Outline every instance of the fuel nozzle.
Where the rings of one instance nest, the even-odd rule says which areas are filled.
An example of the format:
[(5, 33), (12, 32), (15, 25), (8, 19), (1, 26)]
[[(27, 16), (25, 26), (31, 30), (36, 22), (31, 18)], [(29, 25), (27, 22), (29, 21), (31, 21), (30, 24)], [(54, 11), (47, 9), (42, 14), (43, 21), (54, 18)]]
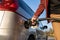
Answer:
[(28, 20), (24, 22), (24, 26), (27, 30), (28, 29), (30, 28), (28, 27), (35, 26), (38, 24), (38, 21), (35, 21), (35, 24), (33, 26), (31, 19), (28, 19)]

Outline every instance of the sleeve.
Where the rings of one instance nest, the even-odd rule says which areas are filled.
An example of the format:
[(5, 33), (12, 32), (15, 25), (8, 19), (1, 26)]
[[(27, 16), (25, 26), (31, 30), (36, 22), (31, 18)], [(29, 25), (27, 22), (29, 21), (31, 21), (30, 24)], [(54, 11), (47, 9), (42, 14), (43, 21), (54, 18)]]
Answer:
[(41, 14), (43, 11), (45, 7), (44, 3), (45, 5), (45, 1), (43, 0), (41, 0), (41, 2), (37, 10), (34, 14), (34, 17), (38, 18)]

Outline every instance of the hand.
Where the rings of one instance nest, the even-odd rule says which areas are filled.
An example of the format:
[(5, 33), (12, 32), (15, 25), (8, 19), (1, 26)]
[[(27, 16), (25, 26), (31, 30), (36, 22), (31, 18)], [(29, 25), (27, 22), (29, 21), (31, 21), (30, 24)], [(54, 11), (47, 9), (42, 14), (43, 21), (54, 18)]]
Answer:
[(32, 25), (35, 25), (36, 23), (37, 18), (36, 17), (32, 17), (31, 22), (32, 20)]

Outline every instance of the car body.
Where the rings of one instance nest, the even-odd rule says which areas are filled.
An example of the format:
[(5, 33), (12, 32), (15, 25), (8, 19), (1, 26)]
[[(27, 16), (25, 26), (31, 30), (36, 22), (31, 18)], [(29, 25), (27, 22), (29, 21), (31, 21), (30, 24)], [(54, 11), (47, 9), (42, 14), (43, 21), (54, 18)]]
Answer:
[[(34, 40), (32, 39), (36, 40), (37, 38), (36, 39), (37, 33), (36, 35), (36, 30), (32, 28), (26, 29), (24, 26), (24, 22), (28, 19), (30, 19), (33, 15), (34, 12), (33, 11), (23, 0), (19, 0), (18, 2), (19, 6), (17, 10), (15, 11), (17, 12), (7, 11), (1, 11), (0, 9), (0, 40)], [(34, 30), (35, 30), (35, 31), (34, 32)]]

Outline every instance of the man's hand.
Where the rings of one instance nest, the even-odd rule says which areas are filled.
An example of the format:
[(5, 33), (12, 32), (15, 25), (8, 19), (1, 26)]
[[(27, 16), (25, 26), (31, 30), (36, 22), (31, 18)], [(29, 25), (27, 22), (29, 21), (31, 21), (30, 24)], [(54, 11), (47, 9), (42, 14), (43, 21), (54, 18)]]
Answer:
[(36, 23), (37, 18), (34, 16), (33, 16), (31, 20), (32, 21), (32, 25), (35, 25)]

